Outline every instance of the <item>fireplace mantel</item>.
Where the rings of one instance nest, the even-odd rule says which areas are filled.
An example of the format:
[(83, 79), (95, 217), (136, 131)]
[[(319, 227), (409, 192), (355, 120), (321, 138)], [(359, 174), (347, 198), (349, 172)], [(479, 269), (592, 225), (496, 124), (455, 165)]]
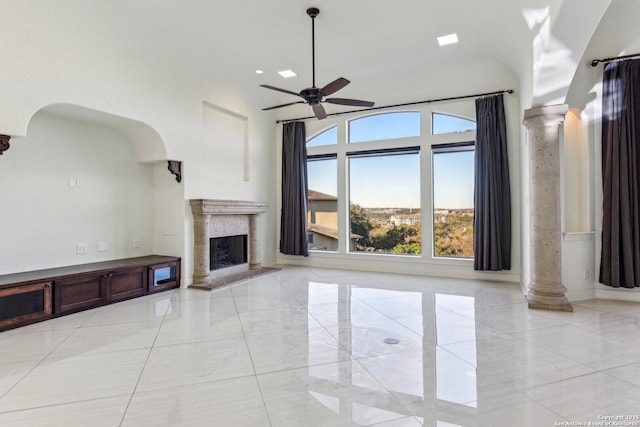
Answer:
[[(264, 202), (256, 202), (231, 200), (191, 199), (190, 203), (194, 221), (194, 260), (193, 287), (201, 289), (211, 289), (218, 286), (231, 276), (237, 276), (250, 271), (263, 270), (261, 255), (261, 234), (258, 219), (261, 214), (267, 212), (268, 204)], [(226, 268), (214, 270), (210, 270), (210, 238), (232, 236), (234, 235), (248, 235), (248, 263)]]
[(247, 215), (255, 215), (267, 212), (268, 204), (264, 202), (238, 201), (234, 200), (194, 199), (191, 199), (190, 202), (193, 215), (228, 215), (232, 214)]

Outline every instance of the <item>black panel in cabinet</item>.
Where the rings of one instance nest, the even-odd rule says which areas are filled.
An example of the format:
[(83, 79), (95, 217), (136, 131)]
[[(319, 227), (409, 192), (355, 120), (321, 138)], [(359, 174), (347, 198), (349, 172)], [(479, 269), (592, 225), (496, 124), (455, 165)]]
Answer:
[(0, 331), (47, 319), (51, 317), (52, 310), (51, 299), (51, 285), (48, 281), (44, 283), (28, 284), (0, 290)]
[(180, 262), (168, 262), (170, 263), (165, 263), (149, 266), (148, 281), (148, 292), (151, 293), (178, 287), (180, 283)]

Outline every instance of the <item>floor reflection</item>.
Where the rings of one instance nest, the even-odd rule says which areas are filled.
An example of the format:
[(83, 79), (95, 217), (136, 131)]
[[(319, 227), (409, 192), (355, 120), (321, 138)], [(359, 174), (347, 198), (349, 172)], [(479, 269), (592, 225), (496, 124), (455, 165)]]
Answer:
[[(412, 406), (437, 407), (439, 402), (477, 409), (478, 397), (476, 366), (445, 349), (443, 345), (464, 342), (466, 353), (473, 352), (472, 360), (476, 360), (476, 320), (455, 313), (460, 310), (474, 310), (475, 297), (440, 293), (429, 294), (426, 298), (421, 292), (403, 291), (336, 284), (310, 282), (306, 299), (310, 312), (332, 335), (342, 347), (350, 352), (355, 361), (376, 379), (374, 383), (359, 383), (360, 376), (354, 377), (350, 371), (341, 371), (336, 364), (333, 371), (326, 365), (320, 372), (312, 366), (307, 370), (311, 377), (333, 381), (325, 392), (309, 390), (309, 394), (331, 411), (345, 415), (353, 422), (360, 424), (362, 420), (361, 413), (390, 412), (386, 406), (378, 407), (352, 402), (359, 390), (389, 392), (389, 399), (404, 404), (410, 402)], [(350, 393), (346, 402), (330, 392), (339, 386), (353, 386), (354, 393)], [(397, 417), (411, 415), (411, 411), (391, 412)], [(313, 336), (309, 329), (309, 348), (314, 347)], [(437, 426), (457, 425), (438, 420)], [(396, 339), (396, 344), (385, 343), (386, 338)]]

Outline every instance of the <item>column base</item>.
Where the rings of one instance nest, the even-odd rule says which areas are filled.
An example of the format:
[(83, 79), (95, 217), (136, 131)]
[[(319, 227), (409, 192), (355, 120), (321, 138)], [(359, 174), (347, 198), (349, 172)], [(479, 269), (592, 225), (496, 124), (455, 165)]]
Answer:
[(539, 293), (533, 290), (530, 290), (526, 297), (529, 309), (534, 309), (558, 311), (573, 312), (573, 308), (565, 296), (561, 293), (559, 294)]
[(528, 309), (534, 309), (547, 310), (556, 311), (573, 312), (573, 309), (570, 303), (558, 304), (544, 304), (528, 301)]
[(197, 275), (199, 276), (193, 275), (193, 285), (205, 285), (209, 283), (210, 278), (208, 274), (206, 275)]

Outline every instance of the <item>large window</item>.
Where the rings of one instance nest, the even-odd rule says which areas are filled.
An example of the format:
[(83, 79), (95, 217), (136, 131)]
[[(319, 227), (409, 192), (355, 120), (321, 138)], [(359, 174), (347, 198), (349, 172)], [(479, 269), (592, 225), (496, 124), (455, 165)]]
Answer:
[[(457, 103), (452, 107), (459, 116), (429, 111), (400, 111), (370, 115), (351, 120), (336, 119), (337, 124), (325, 130), (319, 130), (308, 142), (309, 209), (308, 213), (310, 249), (314, 251), (332, 251), (342, 253), (390, 254), (429, 259), (433, 257), (455, 259), (473, 258), (473, 196), (474, 144), (463, 141), (473, 140), (475, 121), (462, 117), (473, 114), (473, 102), (465, 107)], [(422, 126), (422, 120), (431, 121), (430, 126)], [(431, 188), (422, 188), (425, 183), (431, 184)]]
[(474, 155), (473, 144), (447, 144), (433, 147), (432, 155), (433, 181), (433, 233), (434, 257), (450, 257), (473, 258), (473, 233), (474, 211), (473, 199), (474, 181)]

